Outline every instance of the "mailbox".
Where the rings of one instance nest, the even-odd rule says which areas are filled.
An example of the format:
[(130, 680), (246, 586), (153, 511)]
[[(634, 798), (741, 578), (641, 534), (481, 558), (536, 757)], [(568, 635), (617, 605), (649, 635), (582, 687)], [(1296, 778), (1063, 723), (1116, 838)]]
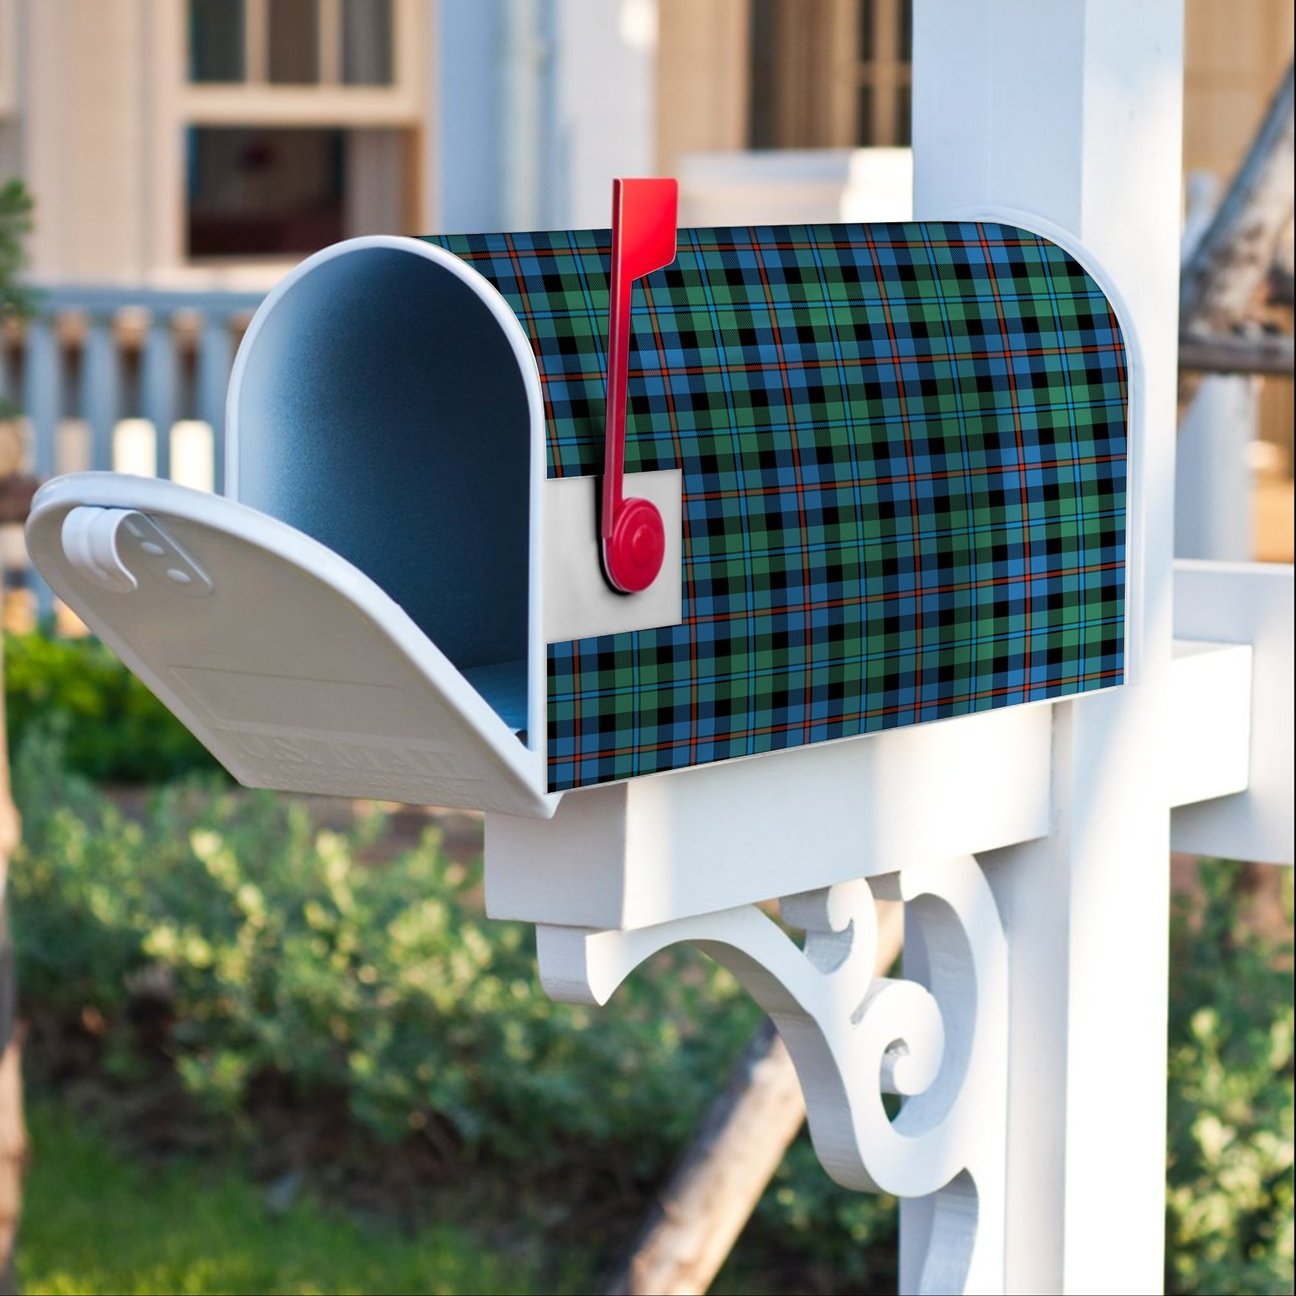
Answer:
[[(305, 260), (262, 304), (238, 352), (229, 391), (227, 499), (112, 473), (56, 478), (38, 494), (28, 528), (30, 554), (54, 590), (133, 668), (243, 783), (548, 816), (566, 791), (1119, 685), (1125, 673), (1128, 378), (1122, 331), (1109, 297), (1076, 257), (1037, 233), (989, 222), (832, 225), (681, 230), (660, 211), (636, 234), (633, 187), (622, 196), (615, 230), (349, 240)], [(649, 574), (621, 579), (611, 569), (610, 530), (635, 505), (624, 548)]]

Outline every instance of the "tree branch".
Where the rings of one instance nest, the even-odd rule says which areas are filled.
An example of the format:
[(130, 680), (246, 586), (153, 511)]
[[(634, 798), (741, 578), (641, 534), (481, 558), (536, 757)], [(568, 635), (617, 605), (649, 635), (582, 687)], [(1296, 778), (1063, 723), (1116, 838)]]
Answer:
[[(681, 1296), (706, 1292), (805, 1120), (805, 1101), (792, 1060), (771, 1022), (764, 1022), (734, 1067), (728, 1084), (705, 1115), (686, 1154), (660, 1192), (629, 1253), (620, 1260), (605, 1290), (612, 1296), (646, 1296), (665, 1293)], [(904, 905), (889, 902), (880, 907), (876, 976), (884, 975), (899, 955), (903, 939)]]
[(1234, 328), (1248, 317), (1269, 273), (1278, 239), (1290, 218), (1293, 207), (1293, 69), (1290, 63), (1239, 171), (1181, 275), (1180, 318), (1181, 334), (1222, 333)]

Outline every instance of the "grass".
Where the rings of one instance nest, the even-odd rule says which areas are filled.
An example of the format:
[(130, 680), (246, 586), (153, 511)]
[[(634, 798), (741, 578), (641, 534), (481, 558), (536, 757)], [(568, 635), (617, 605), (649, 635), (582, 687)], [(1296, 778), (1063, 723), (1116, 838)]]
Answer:
[(412, 1237), (389, 1227), (339, 1216), (304, 1196), (278, 1215), (267, 1209), (263, 1191), (232, 1168), (191, 1160), (152, 1166), (122, 1154), (105, 1135), (46, 1102), (34, 1102), (28, 1112), (32, 1151), (19, 1244), (19, 1273), (23, 1291), (63, 1296), (103, 1293), (280, 1293), (308, 1296), (333, 1292), (497, 1293), (535, 1291), (535, 1275), (520, 1258), (512, 1263), (458, 1226), (433, 1222)]

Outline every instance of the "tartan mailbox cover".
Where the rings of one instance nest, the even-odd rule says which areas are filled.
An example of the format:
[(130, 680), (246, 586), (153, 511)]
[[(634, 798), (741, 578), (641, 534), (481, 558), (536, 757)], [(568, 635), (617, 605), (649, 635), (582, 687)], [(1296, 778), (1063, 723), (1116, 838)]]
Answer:
[[(684, 484), (684, 614), (679, 626), (551, 644), (548, 656), (550, 786), (565, 789), (1111, 686), (1124, 678), (1127, 374), (1120, 328), (1104, 293), (1072, 257), (1042, 237), (998, 224), (913, 224), (683, 230), (677, 262), (649, 277), (633, 325), (627, 456), (631, 469), (682, 468)], [(496, 286), (522, 322), (537, 356), (546, 401), (549, 477), (595, 474), (601, 471), (609, 235), (582, 232), (438, 238)]]
[[(606, 230), (355, 241), (314, 257), (249, 329), (232, 381), (230, 478), (240, 503), (201, 497), (167, 484), (86, 474), (46, 486), (29, 527), (33, 555), (50, 582), (244, 782), (546, 815), (567, 790), (1119, 685), (1125, 670), (1128, 364), (1119, 322), (1103, 290), (1071, 254), (1034, 232), (986, 222), (683, 229), (674, 261), (639, 280), (630, 317), (625, 481), (656, 481), (667, 502), (666, 610), (602, 588), (607, 621), (539, 617), (537, 589), (591, 581), (555, 555), (558, 529), (596, 558), (593, 493), (572, 501), (603, 472), (611, 236)], [(127, 551), (151, 539), (189, 560), (214, 597), (177, 602)], [(220, 564), (247, 571), (247, 545), (283, 586), (223, 579)], [(129, 578), (159, 606), (141, 621), (125, 588)], [(425, 271), (440, 276), (422, 297), (410, 285)]]

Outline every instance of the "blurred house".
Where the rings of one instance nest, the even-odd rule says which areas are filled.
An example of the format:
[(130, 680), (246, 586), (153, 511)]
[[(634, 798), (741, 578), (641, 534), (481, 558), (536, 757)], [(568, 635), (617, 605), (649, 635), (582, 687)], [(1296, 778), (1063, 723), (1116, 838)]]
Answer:
[[(139, 415), (156, 429), (187, 418), (219, 423), (218, 381), (227, 345), (183, 312), (184, 294), (201, 294), (200, 313), (232, 320), (228, 342), (253, 298), (218, 293), (263, 293), (295, 261), (320, 246), (355, 234), (606, 225), (613, 175), (672, 173), (681, 177), (684, 223), (901, 217), (908, 213), (912, 0), (0, 0), (0, 176), (23, 174), (38, 200), (36, 232), (31, 242), (32, 277), (56, 289), (50, 307), (88, 322), (58, 325), (53, 340), (64, 350), (31, 366), (11, 341), (0, 368), (0, 386), (17, 387), (36, 429), (36, 469), (120, 465), (113, 432), (122, 417)], [(1245, 149), (1292, 51), (1292, 0), (1186, 0), (1185, 169), (1212, 171), (1226, 182)], [(124, 356), (115, 390), (95, 403), (95, 320), (111, 316), (111, 342)], [(1271, 380), (1264, 419), (1274, 442), (1291, 445), (1291, 382)], [(155, 355), (115, 311), (134, 302), (151, 321)], [(80, 418), (83, 450), (57, 449), (53, 429)], [(142, 461), (168, 472), (171, 456), (165, 445)], [(216, 337), (216, 356), (203, 365), (196, 339)], [(41, 374), (61, 374), (59, 393), (50, 394)]]
[[(688, 171), (688, 154), (731, 154), (723, 182), (737, 186), (754, 150), (844, 150), (909, 144), (911, 0), (0, 0), (0, 174), (24, 173), (41, 206), (31, 255), (37, 280), (201, 285), (270, 283), (283, 265), (338, 237), (380, 231), (604, 223), (611, 174)], [(1185, 169), (1231, 173), (1293, 48), (1290, 0), (1249, 0), (1244, 10), (1212, 0), (1188, 0)], [(847, 174), (848, 162), (789, 162), (791, 180)]]
[(38, 202), (38, 223), (31, 243), (32, 275), (39, 281), (134, 285), (265, 286), (303, 253), (353, 233), (417, 227), (427, 214), (425, 162), (431, 142), (429, 10), (418, 0), (0, 0), (0, 42), (6, 86), (0, 100), (0, 172), (23, 173)]

